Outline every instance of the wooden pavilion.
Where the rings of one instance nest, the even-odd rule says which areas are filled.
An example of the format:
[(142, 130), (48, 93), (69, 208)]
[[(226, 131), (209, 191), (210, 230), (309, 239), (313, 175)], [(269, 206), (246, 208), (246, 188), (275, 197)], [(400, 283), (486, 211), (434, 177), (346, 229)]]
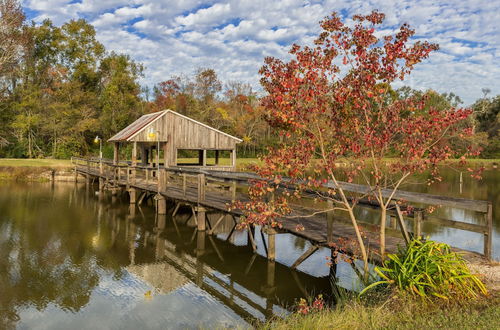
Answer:
[[(114, 143), (114, 154), (113, 163), (117, 164), (119, 160), (119, 152), (120, 144), (133, 143), (131, 161), (133, 166), (140, 164), (144, 166), (162, 163), (166, 167), (187, 166), (215, 170), (230, 171), (235, 170), (236, 162), (236, 144), (242, 142), (242, 140), (193, 119), (171, 110), (165, 110), (144, 115), (113, 136), (107, 141)], [(195, 154), (197, 161), (184, 163), (179, 162), (180, 158), (185, 158)], [(229, 164), (220, 164), (220, 158), (221, 154), (229, 154)], [(209, 164), (207, 154), (210, 153), (213, 161)], [(140, 151), (140, 163), (138, 155)]]

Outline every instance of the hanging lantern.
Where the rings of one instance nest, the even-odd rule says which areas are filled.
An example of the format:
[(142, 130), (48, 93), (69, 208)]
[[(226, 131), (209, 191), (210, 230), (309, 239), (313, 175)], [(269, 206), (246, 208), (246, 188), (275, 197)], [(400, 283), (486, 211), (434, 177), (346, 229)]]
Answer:
[(148, 133), (147, 134), (148, 140), (152, 141), (155, 140), (156, 134), (153, 127), (149, 127), (148, 129)]

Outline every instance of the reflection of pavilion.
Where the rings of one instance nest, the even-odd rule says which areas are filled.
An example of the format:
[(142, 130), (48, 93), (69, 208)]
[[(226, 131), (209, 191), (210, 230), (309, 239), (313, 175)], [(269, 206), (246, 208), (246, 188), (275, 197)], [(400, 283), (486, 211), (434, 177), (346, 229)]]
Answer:
[(125, 268), (127, 271), (139, 278), (151, 286), (158, 290), (158, 293), (165, 294), (170, 292), (184, 285), (188, 282), (187, 278), (180, 273), (172, 266), (170, 264), (161, 262), (162, 263), (155, 263), (139, 265), (131, 265)]
[[(286, 266), (277, 262), (268, 260), (265, 256), (254, 252), (247, 231), (235, 231), (235, 223), (231, 215), (223, 217), (221, 213), (208, 214), (208, 219), (212, 224), (221, 219), (219, 226), (213, 231), (213, 235), (197, 230), (194, 217), (188, 208), (178, 213), (174, 219), (164, 215), (157, 215), (153, 228), (151, 222), (143, 214), (140, 207), (132, 205), (124, 217), (117, 216), (116, 208), (109, 208), (110, 213), (101, 215), (111, 230), (110, 234), (114, 249), (123, 257), (124, 250), (128, 250), (125, 269), (133, 276), (164, 294), (171, 294), (191, 283), (222, 303), (244, 319), (266, 319), (273, 316), (278, 311), (284, 312), (286, 308), (294, 305), (299, 298), (307, 297), (313, 283), (316, 290), (331, 292), (332, 276), (320, 277), (312, 276), (299, 270), (293, 270)], [(252, 234), (260, 240), (260, 232), (256, 231)]]

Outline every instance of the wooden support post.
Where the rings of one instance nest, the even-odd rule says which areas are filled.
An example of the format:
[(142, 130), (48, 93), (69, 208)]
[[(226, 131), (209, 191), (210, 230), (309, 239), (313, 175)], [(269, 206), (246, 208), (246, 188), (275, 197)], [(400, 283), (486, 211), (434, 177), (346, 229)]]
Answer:
[(215, 150), (215, 165), (219, 165), (219, 150)]
[[(334, 215), (334, 211), (332, 210), (331, 211), (327, 211), (326, 217), (327, 219), (327, 243), (329, 244), (333, 243), (333, 229)], [(333, 208), (333, 202), (330, 200), (328, 200), (327, 203), (329, 209), (334, 209)]]
[(167, 208), (166, 201), (165, 197), (159, 194), (158, 193), (155, 197), (157, 206), (157, 214), (162, 215), (168, 213), (166, 212)]
[(137, 155), (138, 151), (137, 142), (134, 141), (133, 144), (131, 162), (132, 167), (131, 174), (131, 181), (128, 181), (134, 184), (136, 183), (136, 173), (137, 159)]
[(319, 247), (315, 245), (312, 245), (308, 250), (297, 259), (291, 267), (291, 269), (295, 269), (303, 262), (313, 254), (319, 249)]
[(206, 229), (206, 209), (203, 207), (199, 206), (198, 205), (196, 209), (197, 213), (197, 225), (198, 231), (205, 231)]
[(131, 182), (130, 173), (130, 168), (127, 164), (126, 169), (126, 184), (128, 188)]
[(119, 161), (119, 142), (115, 142), (114, 144), (114, 148), (113, 163), (115, 165), (117, 165)]
[[(155, 260), (159, 261), (159, 260), (163, 259), (165, 252), (165, 246), (166, 240), (162, 238), (161, 239), (160, 233), (161, 235), (161, 231), (157, 230), (159, 231), (155, 234)], [(161, 217), (164, 217), (164, 215), (161, 215)]]
[(131, 203), (129, 206), (129, 210), (128, 217), (126, 218), (130, 219), (134, 219), (136, 215), (136, 205)]
[(267, 282), (266, 280), (267, 288), (268, 290), (272, 290), (274, 288), (275, 284), (275, 261), (273, 260), (268, 260), (267, 265)]
[(201, 203), (205, 201), (205, 184), (206, 186), (205, 174), (201, 173), (199, 174), (198, 175), (198, 203)]
[(163, 232), (164, 228), (165, 230), (166, 220), (166, 215), (157, 215), (156, 224), (156, 226), (159, 232)]
[(399, 223), (403, 238), (404, 238), (407, 244), (410, 242), (410, 237), (405, 224), (402, 212), (399, 205), (397, 204), (395, 204), (397, 215), (397, 219)]
[(490, 202), (488, 203), (487, 212), (484, 216), (485, 216), (486, 223), (487, 229), (484, 233), (484, 256), (489, 260), (493, 259), (492, 258), (492, 245), (493, 223), (493, 212), (492, 203)]
[(268, 250), (264, 234), (262, 230), (260, 230), (260, 233), (262, 241), (266, 256), (268, 255)]
[(205, 167), (207, 163), (207, 150), (204, 149), (202, 153), (202, 166)]
[(206, 237), (205, 233), (201, 231), (197, 231), (196, 236), (197, 234), (197, 244), (196, 253), (197, 257), (201, 257), (205, 253), (205, 249)]
[(236, 201), (236, 196), (237, 186), (236, 181), (232, 181), (231, 190), (231, 198), (232, 202)]
[(164, 167), (167, 168), (172, 165), (171, 162), (171, 156), (169, 151), (171, 143), (171, 139), (169, 135), (166, 142), (164, 142), (162, 147), (164, 154)]
[(276, 232), (274, 229), (270, 228), (267, 229), (268, 239), (268, 252), (267, 256), (269, 260), (274, 261), (276, 257), (276, 250), (275, 252), (276, 247), (275, 240)]
[(418, 238), (421, 237), (422, 233), (421, 234), (423, 217), (423, 211), (421, 210), (417, 210), (419, 211), (415, 211), (414, 218), (414, 238)]
[(156, 167), (158, 167), (160, 163), (160, 150), (157, 146), (156, 148)]
[(166, 177), (167, 173), (165, 168), (163, 168), (159, 170), (157, 174), (158, 190), (159, 192), (164, 191), (166, 191), (167, 178)]
[(183, 188), (182, 186), (183, 192), (183, 196), (186, 197), (187, 185), (187, 178), (185, 173), (182, 174), (183, 180)]
[(99, 177), (99, 190), (101, 193), (104, 189), (104, 185), (105, 181), (103, 177)]
[(130, 204), (136, 204), (137, 200), (137, 189), (133, 188), (129, 188), (128, 190), (129, 194), (129, 198)]
[(203, 165), (203, 150), (198, 150), (198, 165), (201, 166)]
[(236, 166), (236, 148), (231, 151), (231, 165), (233, 168), (233, 170)]

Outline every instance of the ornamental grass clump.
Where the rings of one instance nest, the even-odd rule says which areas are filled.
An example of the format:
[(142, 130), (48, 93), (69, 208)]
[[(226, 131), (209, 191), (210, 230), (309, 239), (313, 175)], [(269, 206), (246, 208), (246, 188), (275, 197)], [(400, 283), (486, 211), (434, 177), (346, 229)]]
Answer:
[(383, 267), (374, 267), (381, 280), (366, 287), (361, 293), (362, 294), (380, 285), (386, 285), (419, 297), (428, 298), (436, 297), (447, 300), (454, 299), (468, 299), (475, 298), (482, 294), (488, 294), (485, 286), (477, 276), (471, 273), (461, 255), (452, 251), (449, 245), (432, 241), (424, 241), (415, 239), (404, 249), (395, 254), (389, 256)]

